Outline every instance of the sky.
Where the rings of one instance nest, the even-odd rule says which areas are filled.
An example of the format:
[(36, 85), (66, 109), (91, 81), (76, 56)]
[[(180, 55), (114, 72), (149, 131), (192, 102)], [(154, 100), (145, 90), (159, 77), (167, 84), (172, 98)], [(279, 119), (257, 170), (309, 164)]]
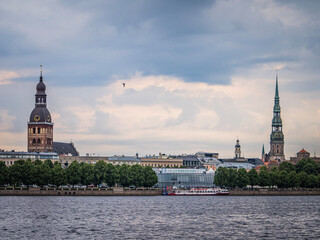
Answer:
[(288, 160), (304, 147), (312, 155), (320, 155), (320, 42), (319, 1), (288, 1), (262, 0), (208, 1), (144, 0), (126, 1), (122, 0), (64, 1), (25, 1), (5, 0), (0, 2), (0, 148), (6, 150), (27, 151), (27, 122), (34, 105), (35, 87), (39, 80), (40, 63), (43, 67), (44, 81), (47, 87), (47, 106), (54, 122), (54, 142), (73, 142), (80, 154), (111, 155), (140, 155), (164, 153), (171, 154), (194, 153), (198, 151), (217, 152), (221, 158), (234, 157), (234, 145), (239, 137), (243, 157), (260, 157), (263, 143), (268, 153), (269, 147), (274, 99), (276, 69), (278, 69), (281, 114), (285, 139), (285, 155)]

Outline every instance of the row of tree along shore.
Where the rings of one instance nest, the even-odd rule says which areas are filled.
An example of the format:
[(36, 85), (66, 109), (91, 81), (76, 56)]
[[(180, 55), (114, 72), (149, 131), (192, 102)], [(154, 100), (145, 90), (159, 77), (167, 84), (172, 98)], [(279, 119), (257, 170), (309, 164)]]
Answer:
[(108, 164), (103, 161), (100, 161), (93, 165), (86, 163), (74, 161), (65, 169), (61, 167), (60, 163), (55, 162), (54, 165), (51, 160), (46, 160), (43, 162), (39, 160), (32, 161), (30, 159), (26, 160), (17, 160), (12, 166), (8, 167), (0, 160), (0, 185), (5, 185), (9, 184), (13, 186), (25, 185), (27, 186), (36, 185), (41, 186), (53, 184), (54, 185), (59, 186), (68, 184), (73, 185), (77, 184), (88, 185), (92, 184), (96, 186), (100, 184), (106, 184), (111, 187), (116, 185), (126, 187), (132, 186), (139, 187), (152, 187), (159, 181), (156, 174), (149, 165), (145, 167), (138, 165), (116, 165)]
[(285, 188), (320, 188), (320, 163), (315, 163), (315, 161), (311, 159), (302, 159), (295, 165), (289, 162), (284, 162), (280, 163), (279, 167), (272, 167), (270, 170), (265, 166), (260, 167), (259, 174), (255, 169), (251, 169), (248, 173), (245, 169), (239, 169), (239, 170), (227, 168), (218, 168), (215, 174), (214, 183), (222, 187), (235, 188), (243, 188), (249, 185), (253, 188), (253, 186)]

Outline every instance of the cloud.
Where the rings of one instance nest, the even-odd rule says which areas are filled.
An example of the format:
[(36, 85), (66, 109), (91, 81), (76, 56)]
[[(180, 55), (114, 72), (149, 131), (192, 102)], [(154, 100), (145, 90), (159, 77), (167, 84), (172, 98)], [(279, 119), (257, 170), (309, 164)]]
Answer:
[[(318, 133), (318, 124), (313, 116), (317, 116), (320, 85), (319, 77), (320, 35), (318, 19), (319, 3), (312, 1), (183, 1), (97, 1), (93, 4), (87, 1), (55, 1), (45, 3), (35, 0), (27, 2), (13, 1), (0, 3), (0, 109), (6, 110), (8, 115), (16, 118), (10, 120), (13, 125), (10, 129), (1, 131), (2, 137), (6, 134), (21, 135), (24, 141), (27, 121), (34, 104), (35, 86), (39, 78), (39, 64), (44, 64), (44, 77), (47, 87), (48, 107), (55, 122), (55, 139), (61, 141), (74, 140), (81, 152), (112, 153), (131, 153), (136, 151), (150, 153), (175, 151), (179, 152), (205, 150), (219, 151), (226, 157), (233, 156), (234, 141), (238, 135), (246, 156), (259, 156), (262, 143), (268, 146), (273, 104), (275, 69), (279, 69), (281, 103), (283, 115), (287, 156), (296, 153), (301, 146), (308, 147), (310, 152), (317, 151)], [(124, 80), (127, 85), (122, 87)]]

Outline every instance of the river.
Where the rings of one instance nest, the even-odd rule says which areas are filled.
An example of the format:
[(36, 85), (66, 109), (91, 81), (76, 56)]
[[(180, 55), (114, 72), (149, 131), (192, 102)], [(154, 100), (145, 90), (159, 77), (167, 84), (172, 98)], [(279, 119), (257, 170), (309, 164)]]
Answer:
[(277, 196), (257, 197), (221, 196), (183, 196), (121, 197), (31, 197), (1, 196), (0, 201), (0, 239), (276, 239), (320, 239), (320, 196)]

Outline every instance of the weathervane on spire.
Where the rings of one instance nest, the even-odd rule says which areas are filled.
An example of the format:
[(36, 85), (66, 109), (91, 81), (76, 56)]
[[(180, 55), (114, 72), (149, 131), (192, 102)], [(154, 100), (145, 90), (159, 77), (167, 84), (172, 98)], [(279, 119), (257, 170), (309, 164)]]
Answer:
[(40, 65), (41, 69), (41, 78), (42, 76), (42, 67), (44, 66)]

